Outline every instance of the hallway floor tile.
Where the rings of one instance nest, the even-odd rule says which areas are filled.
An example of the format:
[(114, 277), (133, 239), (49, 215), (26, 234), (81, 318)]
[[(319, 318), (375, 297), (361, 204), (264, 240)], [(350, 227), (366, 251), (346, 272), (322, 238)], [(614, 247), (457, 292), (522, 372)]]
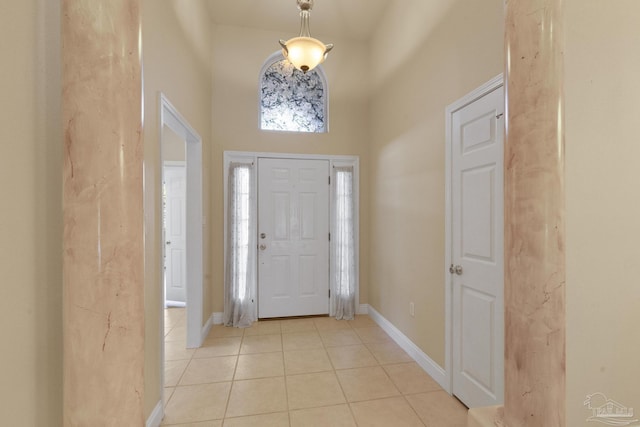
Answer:
[(164, 391), (165, 417), (162, 426), (185, 427), (370, 427), (378, 426), (466, 427), (467, 410), (461, 403), (442, 390), (439, 385), (368, 316), (358, 316), (354, 321), (337, 321), (329, 317), (262, 321), (246, 329), (214, 326), (200, 349), (190, 350), (184, 348), (186, 327), (184, 308), (165, 309), (165, 386)]

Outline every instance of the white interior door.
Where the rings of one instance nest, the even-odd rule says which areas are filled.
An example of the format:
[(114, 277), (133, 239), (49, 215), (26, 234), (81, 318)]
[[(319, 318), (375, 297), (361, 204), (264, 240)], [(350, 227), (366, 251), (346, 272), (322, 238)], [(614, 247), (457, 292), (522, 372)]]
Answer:
[(165, 301), (170, 305), (186, 302), (186, 169), (184, 165), (164, 165), (165, 209), (165, 275), (164, 279), (165, 287)]
[(262, 318), (328, 314), (329, 310), (329, 162), (324, 160), (274, 159), (260, 158), (258, 164), (258, 316)]
[(452, 329), (452, 392), (469, 407), (496, 405), (503, 402), (504, 385), (503, 256), (503, 167), (504, 111), (503, 88), (499, 87), (477, 100), (454, 112), (451, 118), (452, 251), (451, 258), (453, 320)]

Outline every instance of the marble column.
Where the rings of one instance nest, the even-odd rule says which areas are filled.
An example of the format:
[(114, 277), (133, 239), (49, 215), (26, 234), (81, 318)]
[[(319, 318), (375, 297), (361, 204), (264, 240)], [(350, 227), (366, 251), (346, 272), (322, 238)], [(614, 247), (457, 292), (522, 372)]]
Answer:
[(63, 203), (64, 225), (63, 250), (63, 392), (63, 417), (65, 426), (144, 426), (143, 401), (144, 324), (143, 285), (143, 183), (142, 94), (139, 0), (62, 0), (64, 166), (63, 171)]
[(563, 24), (561, 0), (507, 0), (505, 22), (507, 124), (505, 151), (505, 390), (504, 420), (507, 427), (535, 426), (556, 427), (565, 425), (565, 267), (564, 174), (563, 85)]

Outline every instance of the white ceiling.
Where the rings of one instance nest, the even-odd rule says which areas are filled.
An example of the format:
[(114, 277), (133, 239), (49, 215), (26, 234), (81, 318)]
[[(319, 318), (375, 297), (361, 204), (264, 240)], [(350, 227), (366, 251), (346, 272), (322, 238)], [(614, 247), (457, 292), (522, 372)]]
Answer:
[[(337, 39), (350, 39), (362, 41), (368, 40), (379, 22), (387, 6), (392, 0), (315, 0), (313, 9), (311, 13), (310, 26), (312, 36), (322, 38), (324, 42), (330, 43), (333, 36)], [(213, 23), (219, 24), (270, 30), (282, 32), (284, 38), (299, 31), (299, 13), (296, 0), (208, 0)]]

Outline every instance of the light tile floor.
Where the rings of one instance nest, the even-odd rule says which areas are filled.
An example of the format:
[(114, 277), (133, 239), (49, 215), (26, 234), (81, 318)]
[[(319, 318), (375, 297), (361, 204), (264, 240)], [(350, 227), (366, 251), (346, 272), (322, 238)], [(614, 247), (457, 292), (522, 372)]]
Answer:
[(447, 393), (428, 375), (368, 316), (358, 316), (354, 321), (338, 321), (327, 317), (256, 322), (251, 328), (241, 329), (215, 325), (200, 349), (185, 350), (185, 309), (165, 309), (165, 417), (162, 425), (188, 427), (304, 427), (362, 427), (377, 426), (466, 427), (467, 409)]

